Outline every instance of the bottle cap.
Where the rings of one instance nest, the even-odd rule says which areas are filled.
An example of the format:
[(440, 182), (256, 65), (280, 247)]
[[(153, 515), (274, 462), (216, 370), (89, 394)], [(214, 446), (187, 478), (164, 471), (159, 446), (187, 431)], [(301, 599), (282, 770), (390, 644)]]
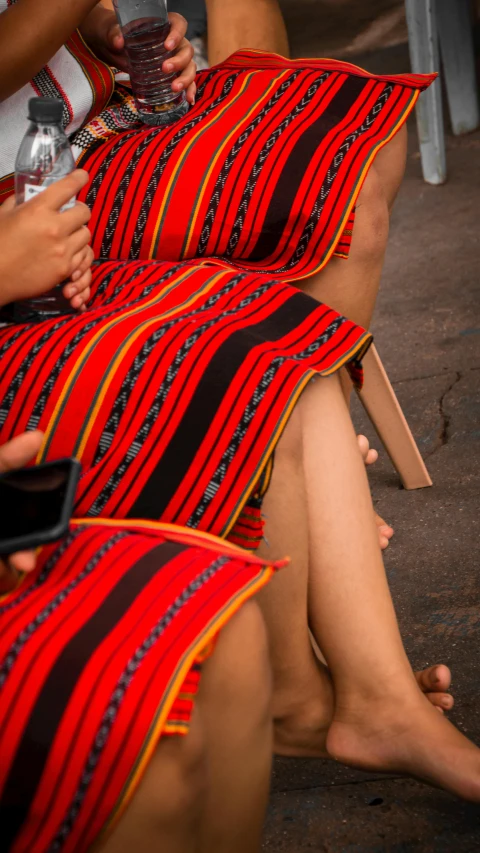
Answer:
[(47, 124), (61, 124), (63, 113), (63, 101), (59, 99), (43, 97), (35, 97), (30, 99), (28, 103), (29, 109), (29, 113), (28, 117), (30, 121)]

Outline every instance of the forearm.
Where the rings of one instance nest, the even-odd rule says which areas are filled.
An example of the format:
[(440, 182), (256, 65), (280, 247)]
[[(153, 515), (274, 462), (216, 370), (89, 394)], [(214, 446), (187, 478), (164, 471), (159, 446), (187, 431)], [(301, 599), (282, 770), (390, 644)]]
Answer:
[(37, 74), (48, 62), (82, 22), (97, 3), (97, 0), (53, 0), (40, 4), (35, 0), (19, 0), (0, 15), (0, 102), (17, 91)]
[(248, 48), (268, 51), (289, 56), (288, 40), (284, 20), (277, 0), (206, 0), (208, 20), (208, 46), (209, 60), (212, 65), (220, 62), (239, 49)]

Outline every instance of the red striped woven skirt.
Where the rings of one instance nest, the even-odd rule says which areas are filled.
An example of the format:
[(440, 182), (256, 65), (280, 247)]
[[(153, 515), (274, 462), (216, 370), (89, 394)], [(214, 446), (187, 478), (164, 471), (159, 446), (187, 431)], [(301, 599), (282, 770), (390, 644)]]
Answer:
[(13, 325), (0, 330), (0, 444), (22, 431), (37, 428), (46, 433), (41, 459), (77, 456), (83, 468), (74, 511), (77, 517), (148, 518), (204, 530), (253, 548), (261, 537), (261, 496), (268, 482), (275, 445), (302, 390), (314, 376), (330, 374), (347, 363), (355, 381), (361, 381), (360, 359), (372, 339), (364, 330), (286, 282), (211, 265), (111, 261), (95, 264), (92, 301), (86, 313), (28, 325)]
[(117, 90), (116, 103), (74, 137), (80, 164), (91, 173), (91, 183), (82, 196), (92, 209), (93, 244), (97, 257), (172, 260), (196, 259), (230, 263), (242, 269), (275, 274), (279, 279), (296, 280), (318, 272), (334, 254), (347, 257), (354, 225), (354, 206), (365, 176), (377, 152), (395, 135), (413, 108), (421, 90), (430, 84), (435, 76), (407, 75), (377, 78), (352, 65), (332, 60), (286, 60), (274, 55), (244, 50), (220, 65), (199, 74), (197, 103), (181, 121), (169, 128), (153, 129), (139, 124), (129, 95)]
[(239, 607), (269, 580), (273, 569), (238, 548), (204, 534), (152, 523), (105, 522), (74, 522), (66, 539), (41, 551), (35, 572), (26, 576), (16, 590), (0, 599), (0, 799), (1, 849), (13, 853), (42, 853), (55, 850), (71, 853), (87, 851), (100, 832), (109, 829), (125, 809), (162, 734), (186, 731), (200, 675), (201, 662), (210, 652), (217, 633)]

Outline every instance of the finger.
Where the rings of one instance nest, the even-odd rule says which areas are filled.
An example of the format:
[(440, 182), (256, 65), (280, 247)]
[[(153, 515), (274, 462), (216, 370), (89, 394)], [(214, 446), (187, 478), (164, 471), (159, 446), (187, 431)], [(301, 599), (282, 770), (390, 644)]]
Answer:
[(91, 217), (91, 212), (87, 205), (77, 201), (74, 206), (65, 211), (61, 212), (58, 222), (61, 235), (67, 237), (83, 230), (83, 228), (89, 221)]
[(89, 177), (88, 173), (83, 170), (76, 170), (67, 176), (57, 181), (46, 189), (43, 193), (39, 194), (32, 199), (28, 204), (35, 205), (46, 204), (50, 209), (58, 211), (69, 201), (78, 194), (83, 187), (88, 183)]
[(186, 35), (187, 27), (187, 21), (183, 16), (177, 13), (169, 13), (168, 17), (171, 25), (171, 29), (168, 37), (165, 42), (165, 47), (167, 50), (171, 50), (175, 49)]
[(123, 35), (120, 27), (118, 22), (114, 22), (107, 32), (107, 42), (108, 46), (111, 50), (121, 52), (124, 48), (125, 44)]
[(24, 466), (36, 456), (40, 449), (43, 441), (44, 436), (42, 432), (36, 430), (21, 434), (0, 447), (0, 472), (4, 472), (20, 468)]
[(73, 308), (78, 309), (84, 302), (88, 301), (90, 293), (86, 294), (85, 291), (90, 289), (92, 275), (91, 274), (91, 269), (87, 269), (80, 278), (73, 285), (69, 284), (65, 286), (63, 292)]
[(23, 551), (9, 556), (8, 561), (9, 566), (13, 569), (20, 572), (31, 572), (35, 568), (36, 562), (36, 555), (34, 551)]
[(197, 87), (195, 82), (192, 82), (186, 91), (186, 98), (188, 102), (189, 103), (193, 106), (194, 106), (196, 98)]
[(196, 73), (196, 64), (192, 61), (189, 65), (172, 83), (172, 89), (175, 91), (179, 91), (183, 89), (187, 89), (195, 79)]
[(87, 246), (73, 258), (72, 268), (74, 266), (74, 271), (71, 276), (69, 286), (76, 283), (81, 277), (85, 271), (91, 267), (94, 259), (94, 254), (91, 246)]
[(14, 195), (11, 195), (0, 207), (0, 213), (7, 213), (14, 209), (16, 205), (16, 200)]
[(67, 242), (67, 247), (68, 255), (71, 259), (70, 271), (69, 276), (73, 274), (77, 268), (76, 258), (84, 255), (83, 254), (91, 239), (91, 232), (85, 226), (79, 228), (68, 237)]
[(78, 294), (82, 294), (85, 289), (90, 287), (92, 276), (90, 266), (88, 266), (83, 273), (82, 273), (76, 278), (74, 282), (70, 282), (65, 285), (63, 289), (63, 293), (66, 298), (70, 300)]
[(190, 43), (185, 38), (174, 56), (168, 57), (162, 65), (162, 70), (168, 73), (175, 72), (180, 73), (189, 65), (193, 58), (194, 52)]
[[(80, 310), (85, 307), (86, 303), (89, 301), (91, 292), (90, 287), (88, 283), (82, 288), (82, 292), (73, 297), (70, 301), (71, 306), (76, 310)], [(85, 282), (91, 281), (91, 274), (89, 270), (84, 275)]]

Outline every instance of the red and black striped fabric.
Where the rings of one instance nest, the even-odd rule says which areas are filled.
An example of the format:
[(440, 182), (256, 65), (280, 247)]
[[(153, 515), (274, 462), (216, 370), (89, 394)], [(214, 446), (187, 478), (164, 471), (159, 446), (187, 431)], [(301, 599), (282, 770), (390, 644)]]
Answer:
[(98, 257), (173, 260), (214, 260), (248, 270), (269, 273), (286, 280), (302, 279), (320, 270), (334, 253), (347, 256), (354, 222), (354, 204), (375, 154), (396, 134), (414, 106), (421, 90), (431, 83), (435, 75), (372, 76), (356, 66), (332, 60), (287, 60), (272, 54), (243, 50), (212, 69), (199, 73), (197, 103), (182, 120), (168, 128), (152, 128), (137, 124), (128, 94), (75, 136), (75, 145), (83, 151), (78, 164), (90, 172), (91, 183), (81, 196), (92, 209), (93, 246)]
[(302, 390), (313, 377), (332, 373), (347, 363), (356, 381), (361, 381), (360, 359), (372, 339), (367, 332), (286, 282), (276, 282), (269, 277), (193, 263), (129, 262), (108, 261), (94, 265), (93, 297), (87, 313), (28, 325), (13, 325), (0, 330), (0, 444), (22, 431), (38, 428), (46, 432), (41, 460), (73, 455), (81, 459), (83, 470), (75, 506), (76, 517), (148, 518), (200, 529), (255, 547), (261, 532), (261, 493), (267, 486), (275, 445)]
[(42, 549), (35, 572), (25, 577), (16, 590), (0, 599), (0, 802), (1, 849), (13, 853), (44, 853), (55, 850), (71, 853), (87, 852), (99, 834), (107, 830), (116, 822), (130, 800), (161, 735), (170, 732), (186, 733), (202, 662), (212, 649), (217, 634), (239, 607), (269, 580), (274, 569), (238, 548), (207, 535), (153, 523), (75, 522), (63, 542)]

